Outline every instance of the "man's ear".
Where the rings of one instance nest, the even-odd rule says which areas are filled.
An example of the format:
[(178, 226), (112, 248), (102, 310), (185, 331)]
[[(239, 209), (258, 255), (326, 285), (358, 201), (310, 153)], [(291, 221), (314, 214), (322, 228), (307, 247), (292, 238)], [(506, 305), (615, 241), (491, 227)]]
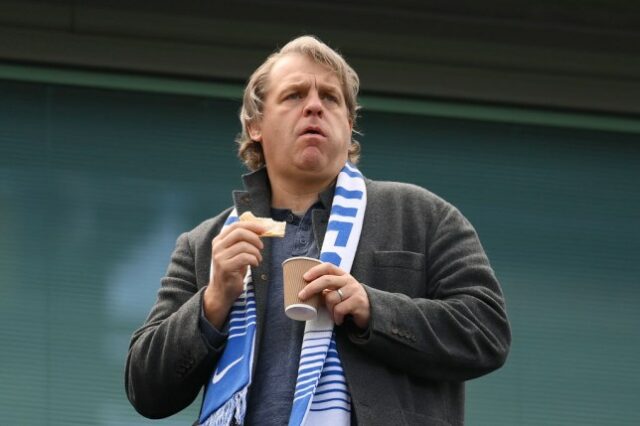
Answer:
[(262, 142), (262, 137), (261, 126), (259, 121), (255, 121), (248, 124), (247, 125), (247, 129), (251, 140), (258, 142)]

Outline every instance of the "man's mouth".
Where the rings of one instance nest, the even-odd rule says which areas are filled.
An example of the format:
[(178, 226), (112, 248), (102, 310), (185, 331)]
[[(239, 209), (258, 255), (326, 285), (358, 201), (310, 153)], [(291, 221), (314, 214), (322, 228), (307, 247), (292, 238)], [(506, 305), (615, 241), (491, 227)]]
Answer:
[(313, 135), (326, 136), (323, 131), (319, 127), (313, 126), (309, 126), (305, 128), (301, 134), (302, 135)]

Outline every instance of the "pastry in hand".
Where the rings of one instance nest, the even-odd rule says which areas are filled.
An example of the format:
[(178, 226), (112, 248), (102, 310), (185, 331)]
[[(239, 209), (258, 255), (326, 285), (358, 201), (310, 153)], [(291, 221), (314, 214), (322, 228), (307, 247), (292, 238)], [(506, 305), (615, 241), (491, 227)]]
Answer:
[(264, 233), (260, 234), (260, 237), (278, 237), (282, 238), (285, 234), (286, 222), (282, 221), (283, 222), (275, 221), (270, 218), (257, 217), (248, 211), (239, 216), (239, 221), (245, 221), (257, 223), (266, 228), (267, 229)]

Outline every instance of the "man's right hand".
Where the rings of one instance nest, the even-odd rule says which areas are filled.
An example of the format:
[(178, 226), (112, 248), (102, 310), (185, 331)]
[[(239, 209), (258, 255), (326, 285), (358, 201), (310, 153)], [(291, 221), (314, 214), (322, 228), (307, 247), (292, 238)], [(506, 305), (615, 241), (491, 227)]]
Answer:
[(233, 303), (243, 291), (244, 279), (249, 266), (257, 267), (262, 260), (261, 250), (265, 247), (259, 236), (267, 230), (257, 223), (247, 222), (237, 222), (225, 228), (212, 242), (212, 259), (211, 266), (213, 270), (212, 277), (204, 293), (204, 311), (207, 318), (217, 329), (221, 329)]

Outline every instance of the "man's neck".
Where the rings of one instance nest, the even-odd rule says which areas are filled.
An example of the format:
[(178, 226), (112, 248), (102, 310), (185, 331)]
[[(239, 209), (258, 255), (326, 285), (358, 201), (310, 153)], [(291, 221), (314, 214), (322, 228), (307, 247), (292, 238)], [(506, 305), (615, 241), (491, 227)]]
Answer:
[(319, 194), (332, 185), (335, 179), (313, 181), (287, 180), (270, 177), (271, 189), (272, 195), (271, 206), (275, 208), (291, 210), (295, 215), (303, 215), (319, 198)]

